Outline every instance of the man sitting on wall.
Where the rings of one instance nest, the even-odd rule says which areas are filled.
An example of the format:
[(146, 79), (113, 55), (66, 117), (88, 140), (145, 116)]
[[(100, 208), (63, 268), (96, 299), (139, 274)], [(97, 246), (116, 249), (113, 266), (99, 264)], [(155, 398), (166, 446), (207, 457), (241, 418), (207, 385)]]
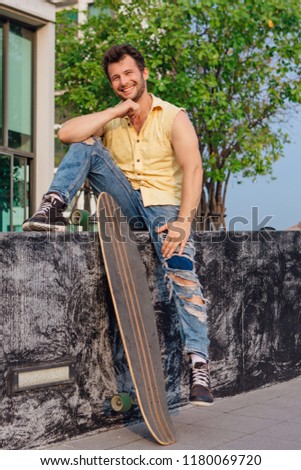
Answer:
[(95, 113), (74, 118), (66, 122), (59, 131), (59, 137), (62, 142), (71, 145), (38, 209), (32, 217), (24, 222), (22, 230), (65, 230), (67, 222), (62, 214), (87, 177), (96, 195), (105, 190), (114, 198), (129, 222), (139, 220), (146, 225), (150, 233), (170, 290), (173, 294), (180, 321), (181, 333), (185, 351), (189, 356), (191, 375), (190, 402), (197, 405), (209, 405), (213, 403), (208, 366), (207, 308), (195, 269), (195, 249), (191, 229), (192, 220), (199, 203), (203, 175), (202, 164), (196, 133), (185, 111), (148, 93), (147, 84), (149, 72), (139, 51), (127, 44), (113, 46), (103, 56), (103, 67), (114, 92), (121, 100), (117, 106)]

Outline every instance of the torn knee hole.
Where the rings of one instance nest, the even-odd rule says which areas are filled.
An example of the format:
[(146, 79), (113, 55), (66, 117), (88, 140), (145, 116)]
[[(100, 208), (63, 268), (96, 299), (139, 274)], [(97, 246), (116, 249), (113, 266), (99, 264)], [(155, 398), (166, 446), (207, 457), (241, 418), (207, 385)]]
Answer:
[(193, 269), (193, 262), (189, 258), (185, 256), (173, 255), (171, 258), (167, 259), (167, 264), (169, 268), (175, 269), (179, 269), (192, 271)]
[(180, 297), (181, 299), (192, 303), (192, 304), (199, 305), (205, 305), (205, 301), (201, 296), (195, 295), (189, 298), (186, 297), (182, 295), (180, 295)]
[(179, 285), (182, 286), (187, 286), (194, 287), (198, 284), (196, 282), (189, 280), (183, 278), (174, 274), (170, 273), (169, 272), (169, 277)]

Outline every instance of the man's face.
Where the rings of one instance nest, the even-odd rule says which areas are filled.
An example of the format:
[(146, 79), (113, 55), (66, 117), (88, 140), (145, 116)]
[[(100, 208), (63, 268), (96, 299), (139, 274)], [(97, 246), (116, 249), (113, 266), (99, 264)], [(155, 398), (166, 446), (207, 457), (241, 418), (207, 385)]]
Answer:
[(132, 99), (130, 100), (137, 101), (141, 97), (146, 90), (146, 81), (148, 77), (148, 71), (145, 67), (144, 71), (140, 71), (135, 61), (131, 56), (125, 55), (121, 61), (115, 63), (109, 64), (108, 69), (111, 85), (116, 95), (123, 100)]

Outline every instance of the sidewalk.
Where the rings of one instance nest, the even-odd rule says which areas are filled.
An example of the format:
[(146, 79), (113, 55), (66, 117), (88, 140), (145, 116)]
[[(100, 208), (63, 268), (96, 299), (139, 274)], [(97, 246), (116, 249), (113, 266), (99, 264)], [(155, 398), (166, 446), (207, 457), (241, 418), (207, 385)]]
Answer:
[(163, 447), (157, 444), (150, 435), (144, 423), (138, 424), (109, 431), (100, 432), (51, 446), (43, 447), (43, 449), (58, 450), (102, 450), (107, 449), (136, 450), (185, 449), (220, 450), (301, 450), (301, 377), (293, 380), (229, 398), (217, 399), (214, 406), (205, 408), (188, 405), (173, 413), (172, 418), (175, 426), (177, 441), (173, 446)]

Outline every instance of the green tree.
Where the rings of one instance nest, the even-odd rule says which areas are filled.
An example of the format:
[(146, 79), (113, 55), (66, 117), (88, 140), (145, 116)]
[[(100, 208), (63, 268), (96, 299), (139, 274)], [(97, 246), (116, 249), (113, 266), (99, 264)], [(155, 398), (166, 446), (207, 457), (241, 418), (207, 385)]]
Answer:
[(103, 109), (116, 103), (106, 79), (101, 69), (101, 56), (107, 48), (116, 43), (129, 42), (143, 52), (150, 71), (149, 88), (151, 92), (177, 105), (185, 107), (193, 122), (198, 135), (205, 171), (201, 203), (201, 212), (205, 220), (204, 228), (219, 228), (224, 225), (226, 194), (230, 176), (255, 178), (259, 175), (272, 174), (273, 163), (283, 156), (283, 146), (290, 139), (283, 130), (291, 110), (298, 107), (301, 101), (301, 13), (300, 0), (183, 0), (173, 1), (155, 0), (151, 2), (126, 0), (105, 2), (97, 0), (96, 4), (104, 9), (99, 15), (91, 17), (80, 28), (79, 36), (76, 26), (66, 26), (63, 14), (59, 16), (57, 42), (57, 88), (61, 93), (57, 100), (57, 107), (66, 111), (66, 117)]

